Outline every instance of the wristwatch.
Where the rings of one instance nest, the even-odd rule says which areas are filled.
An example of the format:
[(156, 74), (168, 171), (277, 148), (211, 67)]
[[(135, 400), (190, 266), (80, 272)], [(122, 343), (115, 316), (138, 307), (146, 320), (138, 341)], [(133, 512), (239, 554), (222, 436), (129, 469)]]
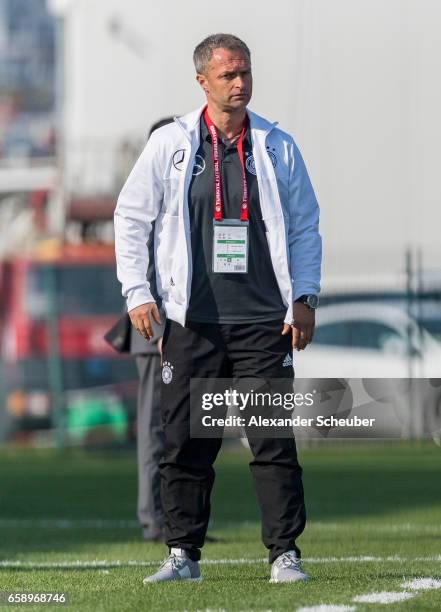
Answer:
[(315, 294), (306, 294), (308, 295), (303, 295), (294, 301), (296, 302), (300, 302), (306, 305), (311, 309), (315, 310), (318, 307), (319, 303), (319, 297)]

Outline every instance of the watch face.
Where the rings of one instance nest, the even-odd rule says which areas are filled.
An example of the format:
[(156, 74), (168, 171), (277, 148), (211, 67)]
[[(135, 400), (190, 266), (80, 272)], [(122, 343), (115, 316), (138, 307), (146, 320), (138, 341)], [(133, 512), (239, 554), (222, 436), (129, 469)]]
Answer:
[(319, 299), (317, 295), (308, 295), (306, 301), (306, 302), (309, 307), (314, 309), (317, 308), (319, 301)]

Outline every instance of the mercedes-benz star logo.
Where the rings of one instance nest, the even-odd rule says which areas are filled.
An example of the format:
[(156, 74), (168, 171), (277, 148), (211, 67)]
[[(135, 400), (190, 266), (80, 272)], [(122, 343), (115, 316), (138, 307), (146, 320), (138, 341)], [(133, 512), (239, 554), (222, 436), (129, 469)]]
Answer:
[(185, 149), (179, 149), (173, 154), (172, 161), (174, 167), (179, 171), (181, 171), (182, 165), (185, 155)]
[(204, 172), (206, 166), (204, 158), (200, 155), (196, 153), (193, 169), (193, 173), (192, 171), (193, 176), (196, 176)]

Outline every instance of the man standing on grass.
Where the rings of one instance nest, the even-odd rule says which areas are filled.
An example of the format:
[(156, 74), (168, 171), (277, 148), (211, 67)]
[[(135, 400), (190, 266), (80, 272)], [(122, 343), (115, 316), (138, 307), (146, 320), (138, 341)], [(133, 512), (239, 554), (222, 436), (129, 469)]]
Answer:
[[(162, 415), (165, 437), (165, 453), (160, 465), (168, 558), (145, 583), (187, 579), (200, 581), (199, 560), (209, 521), (210, 495), (214, 480), (213, 465), (221, 445), (221, 438), (191, 438), (190, 433), (190, 380), (225, 378), (284, 379), (293, 387), (292, 348), (303, 350), (312, 340), (320, 284), (321, 240), (318, 230), (319, 208), (302, 158), (291, 136), (246, 108), (252, 95), (251, 54), (245, 43), (233, 35), (219, 34), (208, 37), (195, 48), (194, 57), (197, 79), (207, 98), (205, 106), (154, 132), (120, 193), (115, 213), (115, 239), (118, 273), (133, 326), (147, 339), (152, 335), (151, 318), (159, 322), (161, 317), (146, 280), (148, 257), (146, 244), (154, 223), (157, 286), (166, 317), (162, 349)], [(295, 441), (293, 437), (248, 439), (254, 458), (250, 464), (262, 517), (262, 539), (269, 552), (272, 582), (308, 580), (300, 565), (300, 551), (295, 542), (305, 527), (305, 508), (300, 466), (297, 460)], [(232, 257), (224, 258), (225, 238), (238, 245)]]

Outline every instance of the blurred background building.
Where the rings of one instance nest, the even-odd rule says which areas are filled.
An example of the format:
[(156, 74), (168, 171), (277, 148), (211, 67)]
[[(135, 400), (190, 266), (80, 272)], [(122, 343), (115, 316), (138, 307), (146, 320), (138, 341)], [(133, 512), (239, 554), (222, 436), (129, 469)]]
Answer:
[[(117, 316), (123, 300), (108, 297), (120, 291), (114, 277), (112, 216), (117, 194), (146, 140), (150, 125), (163, 116), (186, 113), (204, 102), (191, 65), (194, 46), (209, 33), (226, 30), (243, 38), (251, 48), (255, 88), (251, 107), (293, 134), (305, 158), (321, 207), (321, 229), (324, 239), (323, 298), (315, 346), (298, 359), (298, 371), (307, 376), (336, 376), (325, 365), (345, 357), (358, 370), (345, 370), (345, 375), (386, 376), (437, 376), (432, 367), (441, 337), (441, 264), (438, 232), (441, 224), (441, 184), (438, 178), (438, 144), (441, 138), (441, 83), (438, 78), (441, 50), (438, 28), (441, 7), (437, 0), (359, 0), (276, 0), (270, 3), (225, 0), (220, 11), (207, 11), (195, 0), (184, 3), (124, 0), (0, 0), (0, 222), (3, 281), (32, 287), (32, 309), (36, 303), (47, 331), (35, 331), (35, 318), (20, 298), (27, 289), (10, 289), (15, 301), (3, 305), (1, 357), (9, 373), (3, 402), (25, 416), (29, 405), (46, 407), (47, 427), (60, 400), (66, 410), (65, 391), (104, 388), (119, 399), (113, 388), (116, 360), (99, 341), (105, 316)], [(97, 265), (105, 267), (110, 293), (95, 294), (95, 301), (72, 310), (89, 317), (85, 343), (66, 353), (66, 329), (80, 323), (59, 321), (61, 290), (81, 294), (82, 270), (93, 262), (93, 244), (97, 249)], [(15, 331), (25, 319), (34, 332), (38, 361), (45, 355), (46, 365), (36, 384), (29, 382), (36, 367), (29, 364), (14, 375), (21, 345)], [(76, 273), (67, 286), (62, 280), (74, 266)], [(47, 399), (29, 400), (29, 388)], [(64, 380), (71, 367), (82, 373)], [(30, 272), (36, 267), (43, 269), (43, 259), (50, 272)], [(42, 295), (50, 291), (54, 307)], [(436, 352), (425, 358), (427, 345)], [(76, 255), (66, 243), (76, 244)]]
[(0, 125), (2, 132), (2, 137), (0, 153), (3, 158), (54, 156), (55, 83), (55, 39), (54, 20), (47, 10), (45, 0), (37, 0), (30, 2), (23, 0), (0, 0)]

